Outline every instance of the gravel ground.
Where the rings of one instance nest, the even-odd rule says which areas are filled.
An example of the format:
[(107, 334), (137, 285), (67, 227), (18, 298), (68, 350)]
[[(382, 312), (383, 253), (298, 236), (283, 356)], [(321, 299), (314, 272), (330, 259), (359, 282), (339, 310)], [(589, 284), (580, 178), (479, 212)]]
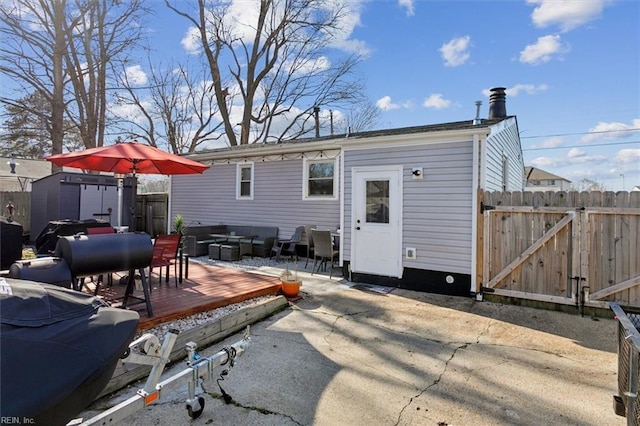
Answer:
[[(192, 315), (145, 330), (137, 334), (136, 338), (143, 334), (152, 334), (158, 337), (162, 341), (166, 333), (171, 329), (176, 329), (182, 332), (213, 321), (228, 315), (244, 307), (268, 300), (277, 297), (271, 295), (250, 299), (237, 303), (218, 308), (213, 310)], [(242, 260), (233, 262), (228, 262), (210, 259), (206, 256), (192, 258), (188, 261), (192, 262), (238, 270), (249, 270), (257, 271), (266, 268), (277, 268), (282, 269), (286, 268), (287, 263), (282, 261), (279, 262), (269, 258), (246, 258)]]
[(269, 267), (284, 269), (288, 266), (291, 268), (295, 267), (296, 263), (284, 260), (276, 261), (275, 258), (266, 258), (258, 257), (248, 258), (246, 257), (241, 260), (231, 262), (219, 260), (213, 260), (205, 256), (190, 258), (190, 262), (194, 262), (204, 264), (239, 270), (257, 270)]

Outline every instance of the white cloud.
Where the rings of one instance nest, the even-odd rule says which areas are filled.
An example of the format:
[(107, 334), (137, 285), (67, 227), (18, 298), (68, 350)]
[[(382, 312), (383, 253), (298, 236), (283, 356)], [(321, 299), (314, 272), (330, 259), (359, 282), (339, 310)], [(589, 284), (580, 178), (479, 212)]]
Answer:
[[(534, 84), (516, 84), (510, 88), (506, 88), (505, 93), (509, 96), (515, 97), (521, 92), (531, 95), (541, 92), (545, 91), (549, 88), (547, 84), (532, 85)], [(484, 96), (489, 97), (491, 93), (490, 89), (483, 89), (482, 93)]]
[(143, 68), (139, 65), (132, 66), (126, 67), (125, 72), (127, 80), (130, 84), (135, 86), (139, 86), (147, 84), (148, 80), (147, 75), (142, 69)]
[[(332, 47), (351, 52), (357, 52), (364, 56), (370, 55), (369, 49), (364, 41), (351, 38), (353, 32), (356, 27), (361, 25), (361, 12), (363, 0), (352, 0), (345, 2), (338, 0), (331, 0), (324, 3), (327, 10), (337, 7), (342, 7), (339, 20), (335, 25), (330, 39)], [(246, 0), (231, 0), (227, 6), (223, 24), (226, 30), (231, 32), (236, 40), (251, 44), (255, 38), (255, 30), (259, 12), (259, 7)], [(201, 51), (201, 42), (199, 30), (194, 27), (190, 27), (181, 41), (183, 47), (187, 53), (196, 54)], [(278, 9), (275, 14), (282, 14), (282, 10)], [(208, 15), (207, 19), (214, 19)]]
[(400, 108), (400, 105), (396, 104), (393, 103), (391, 97), (389, 96), (385, 96), (376, 101), (376, 106), (380, 109), (384, 111), (388, 111)]
[(635, 163), (638, 169), (640, 170), (640, 149), (621, 149), (617, 154), (615, 158), (616, 162), (627, 164), (629, 163), (631, 164)]
[(594, 127), (588, 130), (591, 132), (581, 138), (581, 142), (591, 142), (599, 140), (609, 140), (625, 138), (636, 134), (640, 134), (640, 118), (634, 119), (630, 125), (618, 122), (612, 122), (608, 123), (604, 122), (600, 122)]
[(571, 149), (567, 155), (569, 159), (569, 164), (583, 164), (587, 163), (596, 164), (601, 164), (607, 161), (607, 156), (597, 155), (589, 156), (584, 152), (574, 148), (575, 149)]
[[(361, 25), (361, 16), (363, 0), (352, 0), (344, 2), (340, 0), (325, 1), (328, 8), (334, 6), (336, 2), (344, 10), (340, 17), (340, 22), (337, 23), (335, 33), (333, 39), (333, 46), (348, 52), (356, 52), (366, 57), (370, 54), (370, 50), (365, 41), (355, 39), (351, 38), (355, 28)], [(239, 0), (242, 4), (246, 0)]]
[(464, 64), (470, 57), (468, 50), (470, 46), (470, 36), (464, 36), (455, 38), (444, 44), (442, 46), (439, 50), (446, 66), (451, 67), (456, 67)]
[(555, 136), (545, 140), (542, 143), (542, 147), (547, 148), (553, 148), (561, 146), (565, 143), (564, 142), (563, 138), (559, 136)]
[(444, 99), (442, 94), (436, 93), (431, 95), (423, 101), (423, 107), (430, 108), (439, 109), (443, 109), (447, 108), (451, 106), (452, 102), (449, 100)]
[(570, 158), (575, 158), (584, 157), (586, 156), (586, 152), (577, 148), (573, 148), (571, 149), (570, 149), (567, 155)]
[(576, 170), (567, 172), (566, 177), (575, 182), (579, 182), (581, 180), (585, 178), (592, 178), (597, 176), (597, 175), (594, 170), (590, 169), (578, 169), (580, 170)]
[(316, 72), (329, 69), (331, 65), (329, 58), (325, 56), (321, 56), (316, 58), (312, 58), (305, 61), (299, 60), (294, 64), (293, 62), (289, 61), (285, 64), (285, 68), (292, 70), (296, 74), (308, 74), (315, 71)]
[(200, 36), (198, 29), (194, 27), (190, 27), (187, 31), (184, 37), (182, 38), (181, 43), (187, 54), (199, 54), (202, 47), (201, 43)]
[(536, 94), (538, 92), (546, 91), (549, 87), (545, 84), (534, 85), (530, 84), (516, 84), (515, 86), (506, 89), (506, 94), (513, 97), (517, 96), (521, 91), (526, 93), (530, 95)]
[(605, 163), (607, 160), (607, 156), (597, 155), (588, 156), (584, 151), (574, 148), (569, 150), (566, 157), (538, 157), (530, 161), (530, 164), (536, 167), (547, 170), (549, 169), (578, 164), (590, 164), (599, 165)]
[(557, 167), (566, 165), (567, 161), (561, 158), (538, 157), (530, 161), (531, 165), (539, 168), (543, 169), (551, 167)]
[(415, 12), (414, 9), (414, 0), (398, 0), (398, 5), (406, 9), (407, 16), (413, 16)]
[[(138, 124), (143, 124), (146, 122), (146, 118), (137, 106), (129, 104), (114, 103), (110, 103), (108, 107), (109, 113), (116, 117), (125, 117), (129, 120), (134, 122)], [(147, 100), (143, 100), (142, 105), (147, 111), (153, 108), (152, 104)]]
[(552, 59), (552, 56), (568, 52), (571, 47), (562, 44), (560, 35), (546, 35), (538, 38), (536, 44), (527, 45), (520, 53), (520, 62), (535, 65), (548, 62)]
[(532, 22), (538, 27), (544, 28), (553, 25), (558, 25), (562, 31), (566, 32), (571, 30), (597, 18), (601, 15), (607, 0), (527, 0), (527, 3), (537, 5), (531, 14)]

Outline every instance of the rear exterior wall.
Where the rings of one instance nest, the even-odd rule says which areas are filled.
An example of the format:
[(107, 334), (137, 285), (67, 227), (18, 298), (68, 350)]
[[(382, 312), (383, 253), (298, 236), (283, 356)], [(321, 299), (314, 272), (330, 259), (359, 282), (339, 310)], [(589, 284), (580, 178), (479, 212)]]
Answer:
[(254, 174), (253, 199), (236, 200), (236, 164), (216, 164), (200, 175), (189, 175), (173, 176), (171, 180), (170, 213), (172, 219), (177, 213), (182, 215), (187, 226), (191, 224), (217, 224), (278, 226), (280, 238), (289, 238), (297, 226), (308, 224), (335, 229), (340, 220), (339, 200), (303, 200), (303, 160), (298, 159), (254, 162)]
[[(515, 117), (512, 117), (492, 126), (492, 133), (487, 137), (486, 148), (487, 152), (486, 159), (486, 180), (482, 189), (493, 191), (523, 191), (525, 183), (524, 168), (524, 162), (518, 135), (518, 127)], [(503, 175), (503, 158), (507, 160), (507, 170), (506, 179)]]
[[(350, 226), (352, 219), (352, 184), (350, 171), (352, 167), (359, 167), (389, 165), (403, 165), (403, 182), (402, 207), (403, 211), (402, 252), (408, 247), (416, 248), (417, 260), (403, 258), (403, 267), (416, 269), (465, 274), (471, 274), (472, 220), (472, 167), (473, 157), (471, 140), (466, 141), (428, 144), (417, 146), (397, 146), (385, 148), (348, 150), (344, 152), (345, 176), (344, 194), (345, 198), (345, 227)], [(343, 247), (345, 260), (349, 260), (351, 255), (351, 232), (344, 232), (345, 240)], [(413, 180), (412, 175), (412, 167), (422, 167), (424, 176), (423, 180)]]

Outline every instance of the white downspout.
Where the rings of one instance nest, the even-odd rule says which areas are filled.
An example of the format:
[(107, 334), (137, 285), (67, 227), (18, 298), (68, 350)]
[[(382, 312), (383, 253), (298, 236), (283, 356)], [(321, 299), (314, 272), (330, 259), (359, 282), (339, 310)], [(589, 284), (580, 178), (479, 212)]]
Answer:
[(473, 153), (472, 176), (472, 230), (471, 253), (471, 285), (470, 292), (476, 288), (477, 262), (477, 244), (478, 220), (479, 220), (477, 207), (478, 203), (478, 196), (477, 191), (480, 187), (480, 175), (481, 171), (480, 162), (480, 139), (477, 133), (473, 135), (472, 149)]
[(479, 163), (480, 169), (478, 187), (482, 189), (486, 189), (487, 185), (486, 179), (487, 171), (487, 138), (488, 137), (484, 136), (479, 140), (480, 144), (479, 149), (480, 149), (479, 154)]
[[(345, 174), (344, 165), (344, 150), (341, 149), (339, 156), (339, 165), (340, 169), (339, 180), (340, 178), (339, 186), (340, 208), (340, 216), (339, 223), (341, 235), (340, 237), (339, 258), (339, 264), (341, 268), (343, 265), (344, 255), (345, 237), (347, 233), (345, 229), (344, 222), (344, 208), (345, 204), (344, 195), (344, 188), (345, 182), (344, 178)], [(352, 230), (349, 228), (349, 237), (352, 238), (351, 234)]]

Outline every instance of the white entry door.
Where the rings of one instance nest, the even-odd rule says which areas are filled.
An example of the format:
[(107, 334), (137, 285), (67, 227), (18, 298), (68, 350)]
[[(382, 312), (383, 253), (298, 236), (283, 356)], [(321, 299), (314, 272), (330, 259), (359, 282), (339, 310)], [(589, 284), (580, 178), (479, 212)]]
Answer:
[(356, 168), (352, 169), (352, 192), (353, 196), (352, 207), (353, 220), (352, 222), (351, 271), (361, 273), (402, 278), (402, 166), (387, 166), (385, 167), (376, 167)]

